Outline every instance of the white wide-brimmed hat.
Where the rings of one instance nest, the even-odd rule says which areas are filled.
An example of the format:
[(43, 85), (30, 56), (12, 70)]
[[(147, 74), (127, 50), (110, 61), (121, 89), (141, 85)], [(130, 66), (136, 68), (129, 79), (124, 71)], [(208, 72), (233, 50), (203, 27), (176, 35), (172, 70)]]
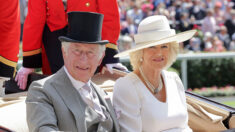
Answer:
[(179, 43), (187, 40), (191, 38), (196, 32), (196, 30), (191, 30), (183, 32), (176, 34), (174, 29), (171, 29), (168, 21), (166, 17), (161, 15), (154, 15), (156, 16), (152, 16), (148, 17), (139, 23), (138, 32), (136, 35), (134, 35), (135, 44), (137, 44), (130, 49), (119, 53), (114, 56), (116, 57), (120, 57), (129, 55), (129, 53), (142, 49), (149, 47), (163, 44), (171, 42), (175, 42)]

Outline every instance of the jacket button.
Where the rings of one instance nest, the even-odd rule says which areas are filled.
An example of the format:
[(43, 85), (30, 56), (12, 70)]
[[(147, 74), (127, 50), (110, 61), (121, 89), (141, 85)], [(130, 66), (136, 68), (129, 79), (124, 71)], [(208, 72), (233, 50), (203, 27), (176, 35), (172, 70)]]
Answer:
[(48, 10), (49, 10), (49, 7), (45, 8)]
[(89, 7), (90, 5), (89, 1), (87, 4), (86, 2), (86, 7)]
[(45, 2), (48, 3), (48, 1)]
[(45, 15), (50, 16), (50, 14), (48, 13)]

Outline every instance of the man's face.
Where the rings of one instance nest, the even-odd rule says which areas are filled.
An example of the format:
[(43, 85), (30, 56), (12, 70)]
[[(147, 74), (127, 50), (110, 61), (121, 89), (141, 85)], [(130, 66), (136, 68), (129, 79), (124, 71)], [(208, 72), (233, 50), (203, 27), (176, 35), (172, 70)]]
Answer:
[(75, 43), (71, 43), (66, 51), (62, 48), (63, 55), (65, 67), (66, 67), (71, 76), (77, 80), (84, 82), (86, 82), (93, 76), (95, 71), (102, 61), (102, 60), (104, 56), (104, 51), (103, 53), (99, 53), (101, 52), (100, 47), (98, 44), (89, 44)]

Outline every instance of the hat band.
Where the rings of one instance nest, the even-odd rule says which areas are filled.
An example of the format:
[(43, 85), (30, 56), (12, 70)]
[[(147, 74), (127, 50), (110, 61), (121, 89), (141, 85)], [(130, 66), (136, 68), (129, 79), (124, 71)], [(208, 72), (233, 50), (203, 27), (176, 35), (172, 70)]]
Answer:
[(147, 42), (148, 43), (155, 42), (162, 39), (175, 35), (175, 30), (173, 29), (168, 29), (170, 30), (154, 31), (141, 33), (134, 35), (134, 37), (136, 44), (142, 44)]
[(68, 33), (67, 37), (68, 37), (75, 40), (79, 41), (90, 42), (101, 41), (101, 36), (98, 34), (100, 33), (87, 35), (85, 34), (87, 33), (81, 34)]

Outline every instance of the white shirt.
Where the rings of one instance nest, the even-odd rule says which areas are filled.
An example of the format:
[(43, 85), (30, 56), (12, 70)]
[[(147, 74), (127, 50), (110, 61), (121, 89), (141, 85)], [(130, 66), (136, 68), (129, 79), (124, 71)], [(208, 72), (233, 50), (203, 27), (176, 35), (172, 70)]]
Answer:
[[(106, 118), (106, 116), (104, 114), (102, 108), (101, 110), (101, 105), (98, 97), (94, 90), (91, 87), (91, 82), (90, 80), (86, 83), (76, 80), (71, 76), (67, 70), (67, 69), (64, 65), (64, 69), (70, 80), (72, 84), (77, 90), (80, 94), (85, 102), (97, 112), (101, 117), (101, 119), (105, 120)], [(87, 84), (89, 89), (89, 91), (84, 88), (85, 84)], [(88, 102), (91, 101), (91, 103)], [(95, 104), (97, 105), (94, 105)]]
[(166, 102), (161, 102), (155, 98), (152, 94), (143, 83), (135, 73), (131, 73), (124, 77), (117, 80), (114, 89), (113, 101), (115, 110), (120, 114), (119, 122), (122, 132), (158, 132), (162, 131), (167, 132), (189, 132), (193, 131), (188, 127), (188, 116), (185, 96), (183, 84), (177, 74), (172, 72), (163, 71), (162, 74), (166, 89)]

